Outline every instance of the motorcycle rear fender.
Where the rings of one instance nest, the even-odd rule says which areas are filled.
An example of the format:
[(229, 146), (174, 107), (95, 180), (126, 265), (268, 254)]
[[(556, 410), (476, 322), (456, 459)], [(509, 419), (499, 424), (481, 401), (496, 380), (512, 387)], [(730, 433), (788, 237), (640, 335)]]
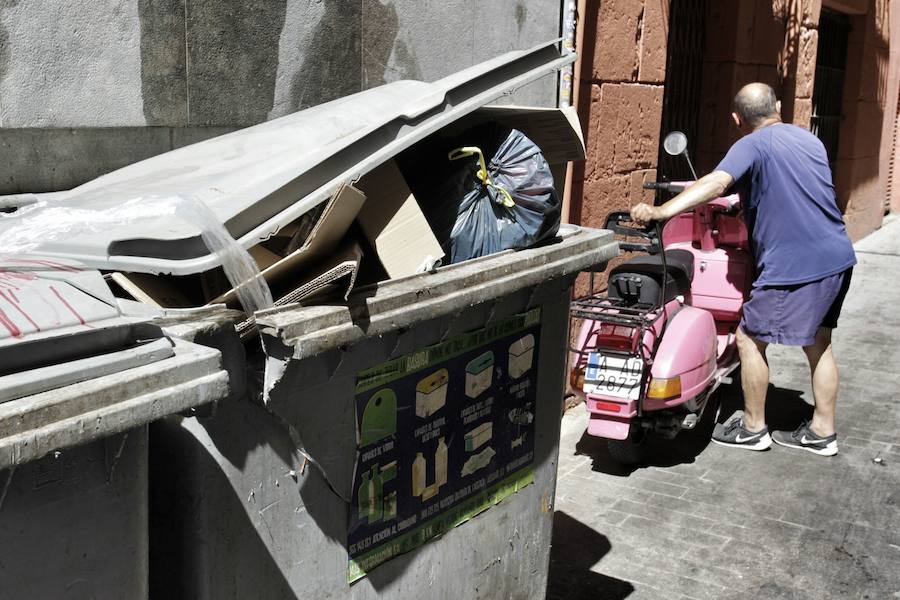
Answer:
[(657, 351), (651, 371), (651, 377), (659, 379), (681, 378), (681, 394), (677, 397), (665, 399), (646, 398), (643, 406), (645, 410), (659, 410), (683, 404), (702, 393), (711, 382), (716, 368), (717, 339), (715, 321), (708, 311), (685, 305), (677, 314), (670, 318)]

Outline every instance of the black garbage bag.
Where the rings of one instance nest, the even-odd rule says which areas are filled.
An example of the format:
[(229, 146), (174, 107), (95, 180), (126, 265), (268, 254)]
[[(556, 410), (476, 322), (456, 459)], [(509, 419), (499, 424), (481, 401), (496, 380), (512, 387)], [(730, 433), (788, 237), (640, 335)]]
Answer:
[[(407, 177), (429, 221), (450, 259), (451, 264), (509, 249), (526, 248), (556, 235), (560, 222), (560, 205), (550, 168), (539, 147), (520, 131), (488, 124), (479, 126), (456, 138), (441, 140), (405, 159)], [(421, 165), (424, 160), (430, 163), (430, 169), (412, 168), (412, 161)]]

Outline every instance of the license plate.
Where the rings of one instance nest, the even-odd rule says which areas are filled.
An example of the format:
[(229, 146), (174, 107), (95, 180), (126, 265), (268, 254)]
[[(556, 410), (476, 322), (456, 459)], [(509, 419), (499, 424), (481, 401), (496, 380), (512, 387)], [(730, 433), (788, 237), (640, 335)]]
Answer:
[(584, 392), (607, 396), (627, 400), (638, 400), (640, 393), (640, 385), (644, 367), (644, 361), (639, 357), (622, 358), (611, 356), (606, 356), (599, 353), (590, 353), (585, 374)]

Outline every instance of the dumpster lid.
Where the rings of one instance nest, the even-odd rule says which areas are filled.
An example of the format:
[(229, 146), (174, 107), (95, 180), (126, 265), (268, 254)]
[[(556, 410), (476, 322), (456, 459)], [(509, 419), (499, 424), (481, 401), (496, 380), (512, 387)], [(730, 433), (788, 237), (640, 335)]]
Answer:
[(209, 251), (201, 238), (203, 226), (181, 209), (181, 203), (203, 203), (245, 248), (266, 239), (310, 209), (329, 198), (341, 183), (356, 179), (428, 135), (510, 92), (574, 61), (575, 54), (560, 51), (555, 40), (524, 51), (511, 52), (431, 83), (419, 81), (398, 81), (144, 160), (110, 173), (68, 191), (44, 194), (21, 204), (31, 204), (0, 219), (0, 239), (9, 244), (7, 233), (17, 228), (20, 238), (35, 228), (41, 241), (37, 247), (43, 255), (72, 258), (95, 268), (180, 275), (205, 272), (222, 264), (219, 257)]
[[(172, 355), (172, 344), (166, 339), (160, 328), (149, 324), (147, 317), (132, 317), (124, 315), (100, 273), (69, 261), (48, 260), (37, 256), (0, 258), (0, 402), (48, 390), (134, 366), (164, 359)], [(114, 354), (126, 350), (125, 354)]]
[(228, 373), (223, 369), (220, 351), (167, 337), (159, 325), (148, 320), (154, 315), (138, 317), (123, 312), (100, 273), (71, 261), (45, 259), (37, 256), (0, 257), (0, 469), (27, 462), (55, 450), (84, 443), (137, 427), (162, 417), (192, 409), (222, 399), (230, 393)]

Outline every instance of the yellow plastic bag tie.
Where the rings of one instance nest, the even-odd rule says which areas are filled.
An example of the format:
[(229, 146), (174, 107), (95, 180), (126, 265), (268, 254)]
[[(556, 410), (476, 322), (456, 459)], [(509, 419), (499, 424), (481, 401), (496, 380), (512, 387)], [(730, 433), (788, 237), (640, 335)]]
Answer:
[(489, 177), (483, 153), (479, 147), (462, 147), (453, 150), (448, 153), (448, 159), (452, 161), (471, 156), (477, 155), (480, 167), (476, 174), (478, 178), (485, 186), (492, 187), (500, 193), (502, 198), (500, 202), (504, 207), (511, 208), (515, 206), (515, 202), (508, 190), (492, 182)]

